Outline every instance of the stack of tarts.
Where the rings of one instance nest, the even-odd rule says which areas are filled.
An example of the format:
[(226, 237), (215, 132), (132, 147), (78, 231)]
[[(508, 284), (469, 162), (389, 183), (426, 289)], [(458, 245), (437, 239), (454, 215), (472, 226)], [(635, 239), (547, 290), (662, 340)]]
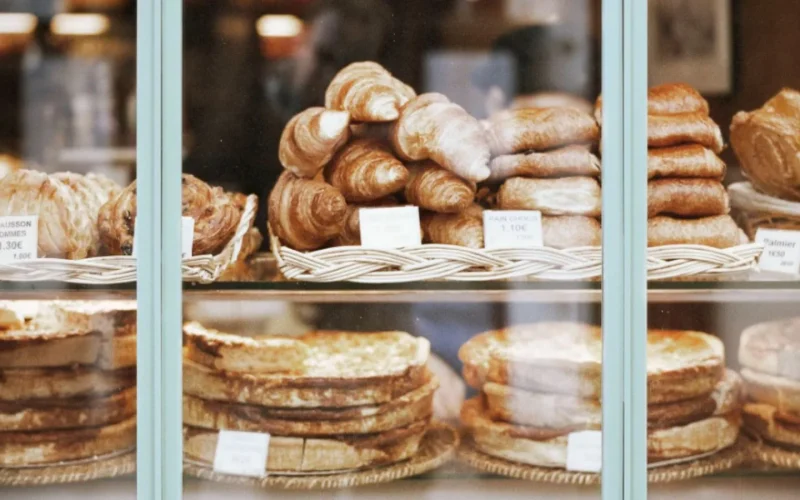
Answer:
[[(426, 367), (430, 348), (428, 341), (402, 332), (359, 333), (355, 332), (314, 332), (298, 337), (245, 337), (222, 333), (193, 322), (185, 325), (184, 398), (184, 438), (186, 459), (190, 462), (210, 468), (214, 461), (220, 430), (266, 433), (271, 435), (265, 471), (272, 476), (337, 474), (370, 470), (404, 461), (413, 462), (415, 456), (422, 453), (427, 436), (442, 424), (432, 423), (433, 398), (439, 382)], [(449, 456), (457, 444), (455, 433), (450, 431)]]
[[(499, 458), (506, 465), (519, 465), (530, 468), (565, 469), (567, 464), (567, 445), (571, 432), (602, 429), (601, 390), (602, 339), (600, 327), (575, 323), (538, 323), (487, 332), (474, 337), (461, 348), (459, 355), (464, 364), (464, 375), (468, 384), (481, 391), (481, 395), (465, 403), (460, 416), (470, 438), (466, 447), (492, 459)], [(722, 343), (713, 336), (699, 332), (651, 330), (648, 334), (648, 441), (647, 446), (648, 460), (651, 466), (673, 464), (709, 456), (734, 445), (740, 435), (741, 381), (735, 372), (726, 370)]]
[(29, 303), (7, 302), (0, 305), (0, 468), (41, 467), (60, 465), (114, 456), (134, 449), (136, 441), (136, 302), (63, 302)]

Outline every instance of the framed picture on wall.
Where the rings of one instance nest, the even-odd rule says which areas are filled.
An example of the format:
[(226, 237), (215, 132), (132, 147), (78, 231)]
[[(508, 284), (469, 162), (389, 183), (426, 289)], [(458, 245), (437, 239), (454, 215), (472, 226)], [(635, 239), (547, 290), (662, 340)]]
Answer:
[(706, 94), (729, 94), (733, 88), (732, 26), (731, 5), (730, 0), (649, 0), (649, 83), (686, 82)]

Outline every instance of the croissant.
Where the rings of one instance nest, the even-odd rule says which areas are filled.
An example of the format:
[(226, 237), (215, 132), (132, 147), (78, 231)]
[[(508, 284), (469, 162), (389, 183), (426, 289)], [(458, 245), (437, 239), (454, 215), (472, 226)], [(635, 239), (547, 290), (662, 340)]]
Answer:
[(720, 181), (711, 179), (668, 179), (651, 180), (648, 184), (648, 217), (663, 214), (688, 217), (698, 217), (727, 214), (730, 210), (728, 193)]
[(695, 219), (679, 219), (663, 216), (658, 216), (648, 220), (648, 246), (653, 247), (657, 246), (681, 244), (691, 244), (709, 246), (717, 248), (728, 248), (740, 244), (746, 237), (729, 215), (722, 215)]
[(599, 129), (591, 115), (571, 108), (529, 108), (508, 111), (497, 115), (493, 119), (488, 133), (492, 154), (496, 156), (533, 150), (542, 151), (579, 143), (592, 143), (598, 141)]
[[(194, 226), (192, 250), (193, 255), (218, 254), (234, 235), (241, 216), (241, 211), (232, 200), (232, 196), (218, 187), (213, 188), (204, 182), (189, 174), (182, 174), (182, 216), (194, 218)], [(101, 208), (98, 220), (101, 241), (106, 252), (112, 255), (131, 255), (133, 251), (135, 224), (137, 214), (136, 181), (113, 197)]]
[(671, 177), (704, 178), (722, 179), (726, 171), (726, 165), (718, 156), (708, 149), (698, 144), (691, 144), (665, 148), (649, 149), (648, 154), (648, 178)]
[[(97, 221), (101, 207), (121, 191), (121, 187), (111, 180), (101, 175), (93, 174), (83, 175), (67, 172), (53, 174), (50, 178), (62, 181), (75, 195), (79, 204), (86, 212), (91, 221)], [(89, 229), (93, 243), (87, 256), (91, 257), (99, 255), (101, 251), (101, 244), (99, 228), (97, 223), (91, 223)]]
[(93, 229), (96, 222), (96, 213), (92, 216), (88, 208), (81, 204), (78, 196), (64, 183), (41, 172), (21, 169), (10, 173), (0, 183), (0, 216), (38, 216), (38, 257), (47, 257), (73, 259), (83, 259), (93, 251), (95, 244)]
[(585, 177), (572, 177), (556, 179), (535, 179), (516, 177), (506, 180), (498, 191), (497, 202), (499, 208), (505, 210), (539, 210), (545, 215), (583, 215), (598, 218), (601, 214), (601, 189), (597, 179)]
[(542, 216), (542, 234), (544, 246), (560, 249), (589, 246), (600, 246), (602, 239), (601, 223), (596, 218), (581, 216)]
[(463, 211), (472, 204), (475, 198), (476, 190), (475, 184), (464, 180), (447, 170), (430, 161), (409, 165), (410, 178), (405, 190), (406, 201), (425, 209), (441, 213), (455, 213)]
[(709, 117), (702, 113), (686, 113), (670, 115), (649, 115), (648, 120), (648, 146), (653, 148), (673, 146), (690, 143), (696, 143), (708, 148), (718, 154), (723, 150), (724, 146), (722, 135), (719, 126)]
[(269, 197), (268, 208), (269, 223), (278, 238), (296, 250), (311, 250), (319, 248), (342, 231), (347, 213), (347, 207), (345, 199), (337, 189), (321, 181), (298, 178), (289, 172), (283, 172), (279, 178)]
[(346, 214), (345, 223), (341, 232), (338, 236), (333, 239), (332, 246), (356, 246), (361, 244), (360, 231), (360, 209), (374, 207), (389, 207), (398, 205), (397, 201), (394, 197), (390, 197), (373, 202), (367, 205), (348, 205)]
[(399, 116), (400, 108), (416, 95), (413, 89), (392, 76), (385, 68), (375, 62), (358, 62), (349, 65), (341, 70), (331, 82), (325, 93), (325, 108), (345, 111), (349, 113), (354, 121), (369, 122), (384, 122), (396, 120)]
[[(702, 97), (698, 91), (689, 85), (681, 83), (668, 83), (651, 87), (648, 91), (648, 115), (663, 115), (689, 113), (702, 113), (708, 115), (709, 111), (709, 106), (707, 101)], [(599, 124), (602, 123), (602, 98), (598, 97), (595, 108), (595, 116)]]
[(333, 186), (339, 190), (348, 202), (366, 202), (383, 198), (404, 188), (409, 178), (409, 173), (405, 166), (390, 152), (389, 148), (380, 141), (368, 139), (357, 139), (344, 147), (334, 158), (325, 170), (325, 179)]
[(731, 126), (731, 143), (745, 174), (757, 190), (770, 195), (792, 201), (800, 201), (800, 92), (789, 89), (784, 89), (761, 108), (752, 112), (739, 112), (734, 116)]
[(455, 245), (473, 248), (484, 248), (484, 236), (482, 214), (482, 208), (477, 205), (473, 205), (464, 212), (455, 214), (427, 213), (420, 218), (425, 241), (430, 243)]
[(396, 152), (406, 160), (415, 161), (430, 159), (464, 179), (473, 182), (484, 181), (490, 174), (488, 166), (490, 153), (483, 126), (462, 108), (448, 100), (445, 96), (435, 93), (421, 95), (411, 100), (403, 107), (400, 117), (393, 130), (392, 141)]
[(499, 182), (511, 177), (522, 176), (539, 177), (582, 176), (599, 177), (601, 169), (601, 162), (586, 146), (574, 145), (546, 152), (533, 152), (499, 156), (493, 159), (490, 164), (491, 174), (488, 181), (493, 182)]
[(339, 148), (345, 144), (349, 138), (350, 132), (349, 126), (350, 117), (346, 112), (332, 111), (319, 107), (312, 107), (293, 117), (284, 128), (279, 145), (279, 160), (285, 168), (299, 177), (312, 178), (329, 162)]

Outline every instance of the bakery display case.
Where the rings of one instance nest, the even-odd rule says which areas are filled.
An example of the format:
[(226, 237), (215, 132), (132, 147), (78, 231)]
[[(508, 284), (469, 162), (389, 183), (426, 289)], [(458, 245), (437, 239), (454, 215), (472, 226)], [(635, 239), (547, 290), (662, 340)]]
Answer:
[(787, 3), (665, 0), (410, 0), (74, 0), (0, 3), (0, 87), (7, 91), (0, 136), (0, 490), (2, 498), (204, 499), (297, 498), (648, 498), (794, 498), (800, 489), (796, 341), (798, 334), (797, 141), (800, 118), (794, 55), (776, 49), (797, 42)]

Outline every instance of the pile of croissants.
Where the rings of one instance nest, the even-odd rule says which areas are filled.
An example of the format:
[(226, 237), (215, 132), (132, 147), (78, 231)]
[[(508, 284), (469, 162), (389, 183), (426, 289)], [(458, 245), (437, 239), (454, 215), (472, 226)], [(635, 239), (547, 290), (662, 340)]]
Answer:
[[(18, 168), (6, 173), (0, 184), (0, 216), (39, 216), (38, 231), (38, 257), (62, 258), (73, 260), (105, 255), (132, 255), (137, 210), (135, 181), (125, 189), (103, 175), (67, 173), (48, 174), (33, 170)], [(217, 187), (212, 187), (193, 176), (184, 174), (182, 180), (182, 215), (194, 218), (193, 255), (218, 254), (234, 236), (243, 212), (246, 196), (236, 193), (228, 193)], [(247, 245), (253, 252), (258, 247), (259, 243)]]

